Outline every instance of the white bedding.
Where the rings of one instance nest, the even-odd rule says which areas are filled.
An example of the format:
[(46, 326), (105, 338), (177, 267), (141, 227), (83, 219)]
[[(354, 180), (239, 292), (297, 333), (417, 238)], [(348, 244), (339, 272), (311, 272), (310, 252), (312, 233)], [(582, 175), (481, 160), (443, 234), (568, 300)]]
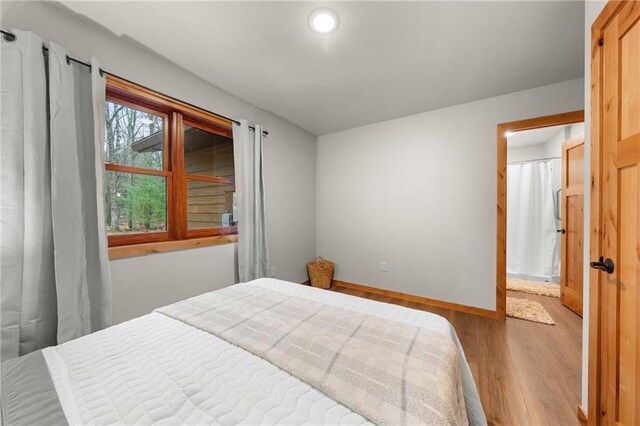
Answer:
[[(153, 423), (176, 424), (369, 424), (364, 418), (268, 362), (210, 334), (158, 313), (153, 313), (43, 351), (44, 356), (66, 417), (70, 424), (149, 424)], [(441, 317), (427, 313), (271, 279), (261, 279), (252, 283), (296, 296), (310, 298), (341, 307), (438, 331), (451, 337), (460, 348), (451, 325)], [(460, 347), (467, 412), (471, 424), (486, 424), (476, 389)]]

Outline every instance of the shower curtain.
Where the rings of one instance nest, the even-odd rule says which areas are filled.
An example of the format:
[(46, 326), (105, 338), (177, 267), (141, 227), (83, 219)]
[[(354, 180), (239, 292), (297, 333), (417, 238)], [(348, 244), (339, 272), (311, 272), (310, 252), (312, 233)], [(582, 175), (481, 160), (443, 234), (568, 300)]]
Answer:
[(98, 71), (100, 64), (93, 58), (91, 69), (68, 61), (66, 51), (60, 46), (50, 42), (48, 55), (43, 57), (43, 40), (27, 31), (12, 31), (16, 36), (15, 40), (2, 39), (0, 125), (0, 362), (50, 345), (54, 345), (109, 326), (111, 321), (111, 293), (103, 201), (103, 129), (105, 94), (105, 81)]
[(549, 160), (512, 164), (507, 165), (507, 273), (525, 278), (533, 277), (547, 279), (559, 276), (559, 239), (556, 230), (556, 221), (554, 211), (553, 182), (553, 162)]

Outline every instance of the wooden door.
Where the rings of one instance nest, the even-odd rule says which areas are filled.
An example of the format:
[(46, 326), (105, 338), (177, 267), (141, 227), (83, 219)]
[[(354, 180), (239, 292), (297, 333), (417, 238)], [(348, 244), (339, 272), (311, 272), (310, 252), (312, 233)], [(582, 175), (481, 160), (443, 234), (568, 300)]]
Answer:
[(640, 280), (640, 236), (639, 232), (640, 190), (640, 1), (610, 2), (594, 24), (594, 36), (592, 65), (593, 81), (593, 153), (597, 161), (594, 165), (594, 189), (595, 203), (592, 219), (593, 234), (592, 261), (598, 262), (601, 255), (610, 268), (606, 272), (602, 263), (592, 263), (593, 271), (591, 277), (592, 311), (596, 316), (597, 329), (590, 332), (590, 363), (597, 363), (589, 371), (598, 381), (590, 384), (589, 419), (591, 423), (640, 425), (640, 294), (638, 287)]
[(561, 291), (560, 299), (562, 304), (582, 317), (583, 305), (583, 275), (584, 205), (584, 135), (577, 138), (564, 141), (562, 148), (562, 210), (561, 219), (562, 223), (561, 248), (561, 275), (560, 279)]

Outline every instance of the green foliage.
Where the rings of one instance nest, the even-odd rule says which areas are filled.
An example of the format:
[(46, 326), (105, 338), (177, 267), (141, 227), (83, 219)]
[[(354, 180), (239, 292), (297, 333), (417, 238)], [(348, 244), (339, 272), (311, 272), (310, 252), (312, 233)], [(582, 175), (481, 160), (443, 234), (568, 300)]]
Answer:
[(165, 223), (166, 215), (166, 195), (164, 179), (156, 176), (141, 175), (137, 175), (131, 184), (126, 185), (126, 189), (124, 197), (124, 206), (129, 220), (133, 222), (135, 228), (140, 225), (146, 230), (163, 228)]

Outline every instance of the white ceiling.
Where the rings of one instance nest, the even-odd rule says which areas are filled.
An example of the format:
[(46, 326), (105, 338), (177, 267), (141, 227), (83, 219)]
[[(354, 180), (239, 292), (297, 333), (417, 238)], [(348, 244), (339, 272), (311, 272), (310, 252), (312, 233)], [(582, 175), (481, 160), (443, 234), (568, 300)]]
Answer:
[(507, 138), (507, 143), (509, 148), (512, 148), (543, 144), (547, 142), (562, 130), (564, 132), (566, 126), (562, 125), (563, 126), (556, 126), (536, 129), (517, 132)]
[[(88, 1), (62, 1), (65, 6), (88, 17), (119, 35), (127, 35), (143, 45), (213, 84), (262, 108), (273, 112), (318, 135), (525, 89), (583, 77), (584, 2), (580, 1), (488, 2), (206, 2), (168, 1), (111, 3)], [(329, 5), (339, 14), (339, 30), (328, 36), (314, 33), (308, 28), (307, 17), (316, 7)]]

